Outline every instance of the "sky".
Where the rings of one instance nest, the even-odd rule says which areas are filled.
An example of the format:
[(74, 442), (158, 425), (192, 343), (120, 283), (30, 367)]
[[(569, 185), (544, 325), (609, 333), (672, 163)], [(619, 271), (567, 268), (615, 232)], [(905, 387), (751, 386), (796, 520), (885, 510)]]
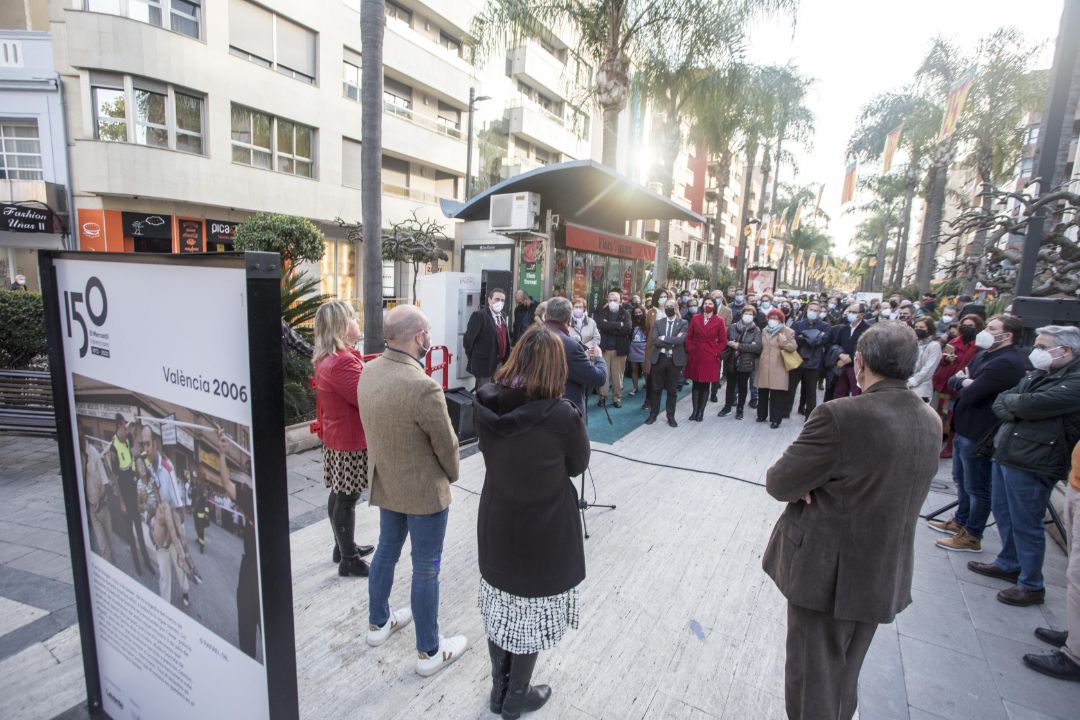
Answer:
[(747, 59), (758, 64), (793, 64), (816, 81), (807, 101), (816, 118), (816, 132), (813, 146), (792, 148), (799, 169), (797, 179), (790, 167), (784, 169), (779, 180), (804, 184), (826, 184), (821, 207), (832, 219), (830, 226), (839, 254), (844, 254), (859, 218), (839, 204), (845, 166), (845, 149), (862, 106), (879, 93), (898, 88), (910, 81), (935, 37), (942, 36), (970, 52), (980, 39), (1002, 26), (1017, 27), (1029, 43), (1044, 43), (1037, 67), (1050, 67), (1053, 57), (1054, 45), (1063, 5), (1062, 0), (950, 0), (800, 0), (793, 31), (790, 16), (772, 18), (755, 23), (750, 32)]

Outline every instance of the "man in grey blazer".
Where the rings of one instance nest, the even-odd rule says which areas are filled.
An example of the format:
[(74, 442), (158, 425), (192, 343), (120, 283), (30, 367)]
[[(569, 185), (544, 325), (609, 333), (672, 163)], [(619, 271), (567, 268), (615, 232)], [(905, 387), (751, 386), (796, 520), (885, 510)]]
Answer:
[(652, 390), (649, 400), (651, 411), (644, 424), (653, 424), (658, 417), (661, 393), (666, 390), (667, 394), (666, 405), (667, 422), (670, 427), (677, 427), (675, 412), (677, 397), (677, 384), (680, 372), (686, 363), (685, 342), (688, 330), (688, 323), (678, 316), (678, 303), (673, 299), (668, 299), (663, 315), (657, 317), (650, 333), (650, 342), (652, 346), (650, 386)]
[[(788, 718), (795, 720), (847, 720), (856, 712), (859, 671), (878, 625), (889, 622), (911, 602), (914, 536), (919, 513), (937, 469), (942, 427), (938, 415), (905, 385), (916, 364), (918, 350), (915, 332), (905, 324), (888, 322), (874, 325), (859, 338), (854, 358), (855, 375), (863, 394), (819, 405), (810, 416), (798, 438), (766, 474), (768, 494), (788, 505), (774, 528), (762, 565), (788, 601), (785, 691)], [(879, 432), (880, 427), (905, 427), (903, 443)]]

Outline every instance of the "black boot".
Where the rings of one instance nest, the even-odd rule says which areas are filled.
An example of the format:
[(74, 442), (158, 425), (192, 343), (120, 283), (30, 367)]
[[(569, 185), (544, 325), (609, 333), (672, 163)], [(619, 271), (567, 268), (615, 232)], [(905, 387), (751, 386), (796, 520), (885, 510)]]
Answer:
[(357, 554), (352, 556), (343, 557), (338, 567), (338, 574), (342, 577), (367, 577), (369, 574), (369, 565)]
[(692, 412), (688, 419), (690, 421), (696, 421), (698, 412), (699, 402), (699, 394), (696, 388), (691, 390)]
[(525, 655), (512, 654), (511, 659), (508, 689), (502, 707), (502, 719), (507, 720), (517, 720), (523, 713), (532, 712), (542, 707), (550, 699), (551, 691), (550, 686), (544, 685), (530, 686), (530, 682), (538, 656), (537, 652)]
[(490, 700), (490, 708), (492, 713), (498, 714), (502, 712), (505, 697), (507, 692), (512, 655), (489, 639), (488, 644), (492, 668), (492, 688)]

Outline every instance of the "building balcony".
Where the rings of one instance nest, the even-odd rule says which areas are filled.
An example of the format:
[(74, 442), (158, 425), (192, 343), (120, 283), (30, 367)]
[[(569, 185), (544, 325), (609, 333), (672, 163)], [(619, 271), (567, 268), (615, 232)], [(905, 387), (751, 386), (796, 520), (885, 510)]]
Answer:
[(471, 27), (473, 17), (483, 9), (483, 3), (476, 0), (421, 0), (422, 5), (450, 26), (446, 30), (456, 30), (464, 35), (468, 35)]
[(531, 159), (525, 159), (515, 158), (512, 162), (504, 167), (504, 179), (516, 176), (545, 166), (545, 164)]
[(573, 159), (584, 157), (588, 154), (584, 148), (584, 142), (580, 140), (561, 118), (528, 104), (512, 103), (508, 109), (509, 132), (521, 136), (529, 141), (568, 156)]
[(386, 103), (384, 107), (383, 122), (383, 148), (396, 155), (417, 159), (428, 165), (459, 175), (464, 175), (467, 162), (467, 146), (462, 132), (450, 126), (443, 125), (434, 120), (419, 116), (409, 110)]
[(402, 23), (391, 21), (386, 24), (384, 40), (384, 65), (408, 78), (410, 85), (422, 84), (431, 91), (454, 99), (463, 104), (467, 102), (472, 83), (470, 66), (462, 59), (452, 54), (437, 44), (406, 27)]
[(510, 51), (512, 78), (521, 80), (539, 89), (544, 90), (562, 99), (567, 98), (567, 87), (566, 68), (562, 63), (535, 43), (529, 42)]

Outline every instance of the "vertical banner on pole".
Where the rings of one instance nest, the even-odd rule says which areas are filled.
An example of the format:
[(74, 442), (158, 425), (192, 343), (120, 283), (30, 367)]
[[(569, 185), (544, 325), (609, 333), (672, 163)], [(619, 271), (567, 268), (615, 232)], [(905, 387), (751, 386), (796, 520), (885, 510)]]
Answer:
[(39, 254), (70, 546), (89, 707), (115, 718), (267, 718), (287, 720), (298, 717), (289, 547), (281, 363), (265, 360), (280, 357), (280, 263), (276, 253), (148, 255), (43, 251)]

